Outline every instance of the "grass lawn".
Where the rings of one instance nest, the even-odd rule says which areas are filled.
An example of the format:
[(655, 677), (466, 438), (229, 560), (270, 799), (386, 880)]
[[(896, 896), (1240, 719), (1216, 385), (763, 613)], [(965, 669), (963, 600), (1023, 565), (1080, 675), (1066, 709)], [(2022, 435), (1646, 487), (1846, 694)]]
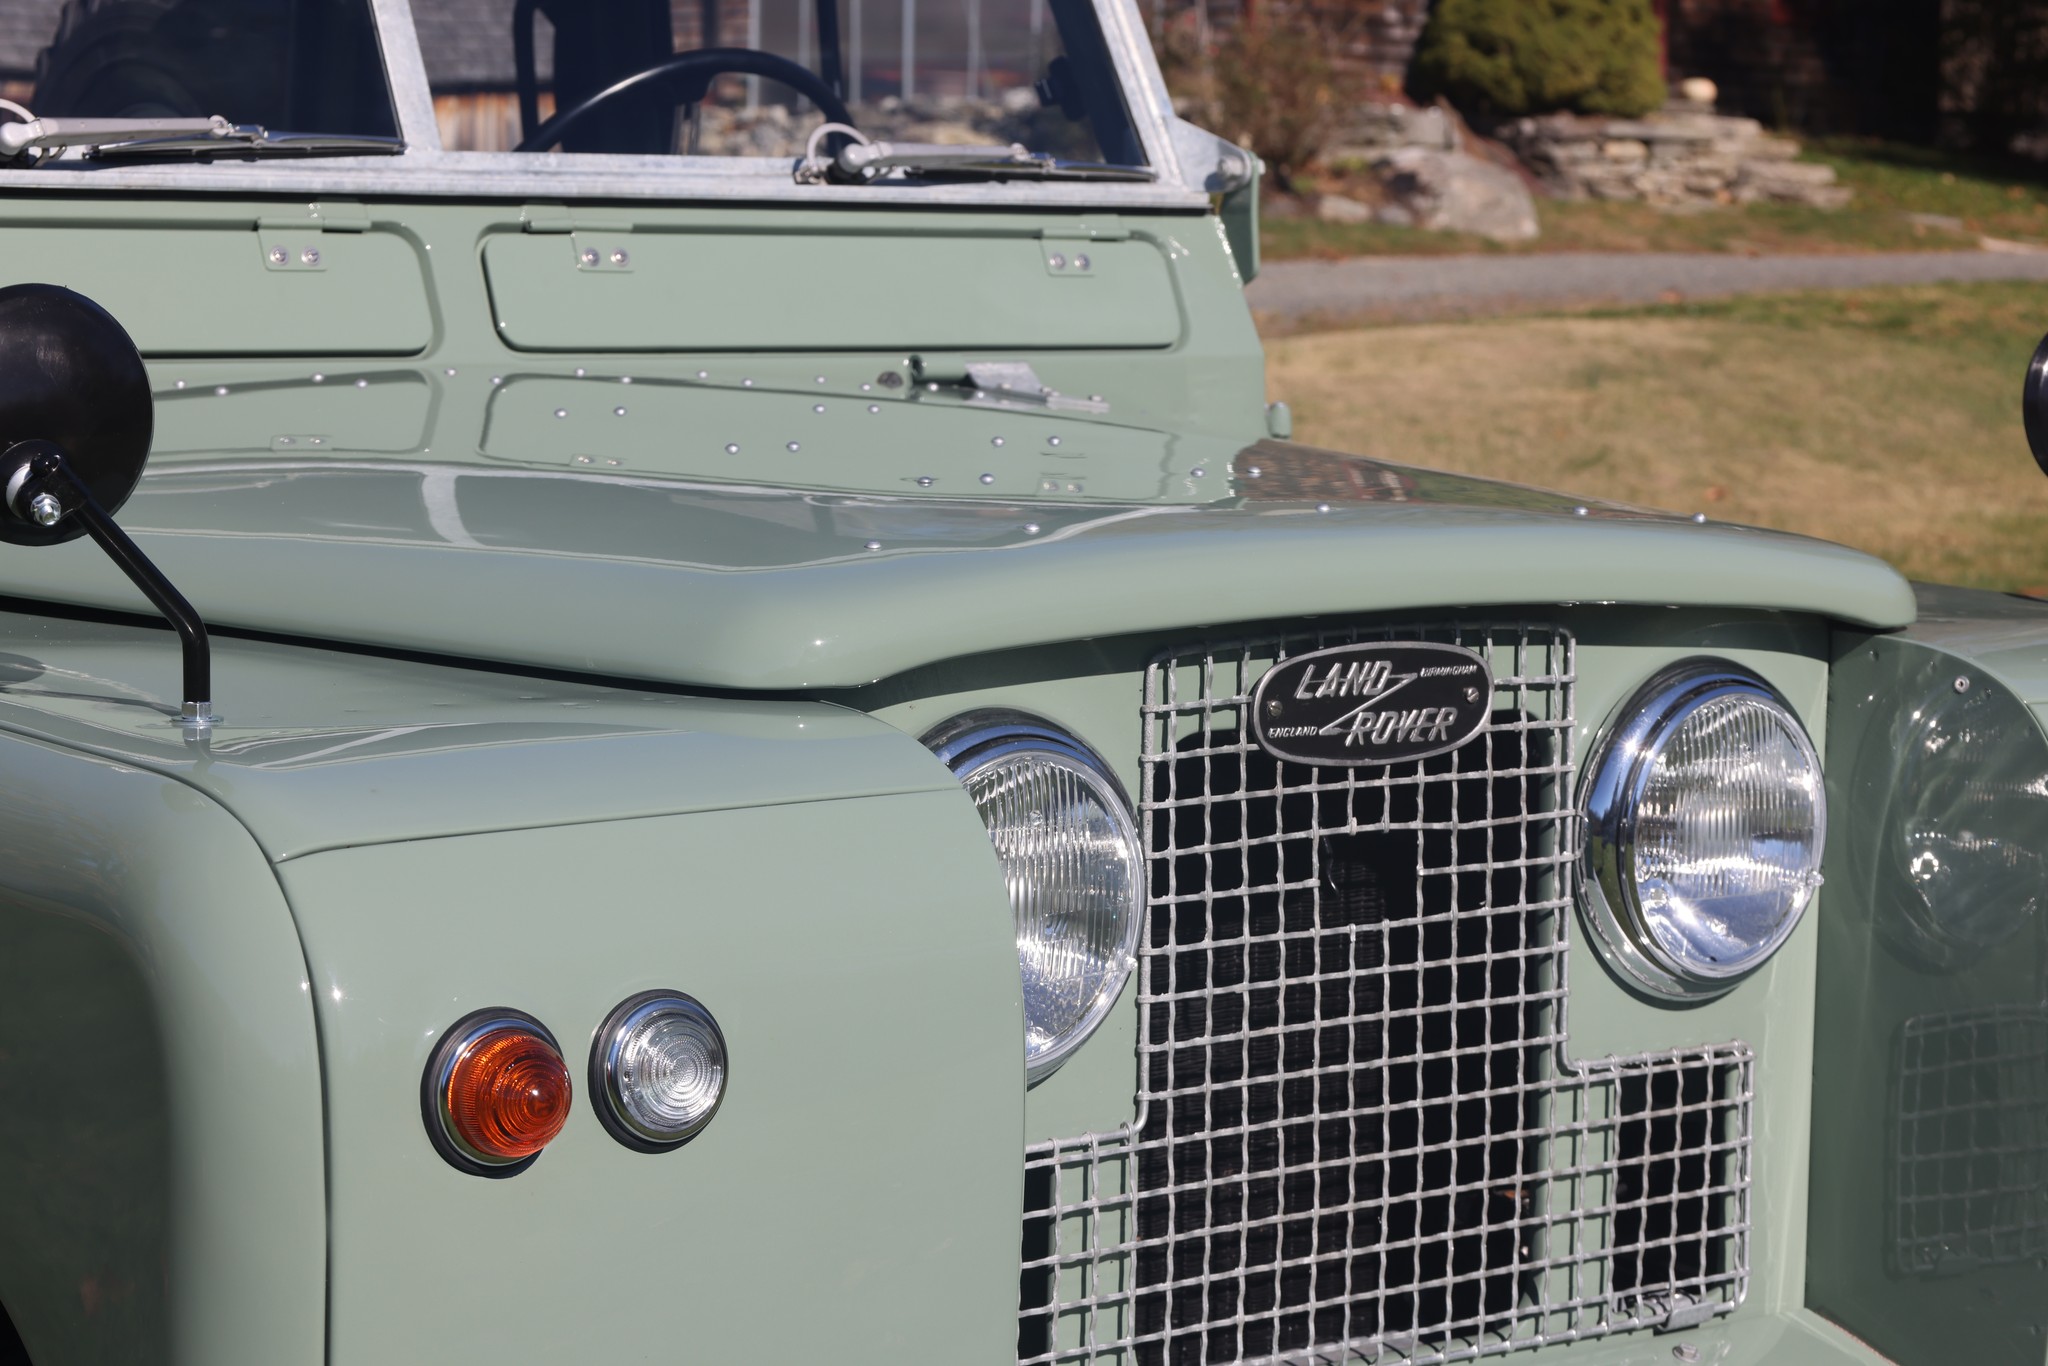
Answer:
[[(1368, 254), (1442, 254), (1462, 252), (1626, 251), (1839, 252), (1976, 248), (1981, 237), (2048, 244), (2048, 180), (2039, 168), (2004, 162), (1977, 161), (1914, 147), (1863, 141), (1809, 142), (1806, 160), (1828, 163), (1856, 193), (1851, 206), (1834, 212), (1784, 205), (1735, 206), (1677, 215), (1636, 203), (1537, 201), (1543, 233), (1535, 242), (1505, 246), (1480, 238), (1366, 224), (1329, 224), (1311, 219), (1269, 218), (1262, 223), (1262, 251), (1271, 259)], [(1911, 221), (1909, 213), (1955, 220), (1954, 225)], [(1332, 177), (1327, 187), (1341, 194), (1342, 181)]]
[(1999, 588), (2048, 590), (2048, 485), (2023, 440), (2018, 399), (2025, 363), (2048, 324), (2048, 284), (1990, 284), (1763, 297), (1602, 314), (1374, 328), (1269, 340), (1269, 391), (1293, 405), (1296, 440), (1400, 462), (1480, 474), (1637, 504), (1802, 532), (1856, 546), (1888, 559), (1912, 577)]

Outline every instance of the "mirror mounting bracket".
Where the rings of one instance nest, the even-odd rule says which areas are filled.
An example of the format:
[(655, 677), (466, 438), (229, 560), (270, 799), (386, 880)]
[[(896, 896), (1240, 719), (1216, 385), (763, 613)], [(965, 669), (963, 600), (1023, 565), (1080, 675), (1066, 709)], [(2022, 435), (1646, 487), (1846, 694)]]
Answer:
[(32, 526), (51, 528), (68, 518), (74, 519), (169, 622), (180, 637), (183, 659), (183, 698), (178, 723), (190, 731), (206, 731), (218, 720), (211, 708), (210, 648), (206, 628), (198, 613), (96, 500), (55, 443), (34, 439), (17, 442), (0, 454), (0, 498), (8, 515)]

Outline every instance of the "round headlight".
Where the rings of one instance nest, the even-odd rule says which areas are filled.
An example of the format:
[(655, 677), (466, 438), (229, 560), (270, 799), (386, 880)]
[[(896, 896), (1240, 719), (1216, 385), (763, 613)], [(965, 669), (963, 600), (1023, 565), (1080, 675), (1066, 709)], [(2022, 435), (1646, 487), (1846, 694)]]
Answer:
[(1144, 863), (1141, 843), (1127, 800), (1106, 765), (1082, 743), (1041, 721), (1013, 713), (981, 713), (958, 718), (925, 738), (963, 783), (984, 821), (1006, 875), (1023, 986), (1028, 1080), (1035, 1082), (1055, 1069), (1093, 1032), (1114, 1004), (1133, 966), (1142, 916)]
[(590, 1064), (591, 1087), (599, 1099), (598, 1114), (608, 1131), (627, 1146), (643, 1151), (668, 1151), (694, 1136), (710, 1122), (721, 1102), (728, 1071), (725, 1040), (712, 1014), (693, 998), (675, 991), (649, 991), (633, 996), (614, 1008), (594, 1036)]
[(1665, 670), (1643, 687), (1618, 714), (1589, 770), (1585, 802), (1588, 824), (1583, 885), (1589, 919), (1616, 969), (1638, 988), (1667, 998), (1692, 999), (1719, 994), (1760, 965), (1790, 936), (1818, 888), (1827, 814), (1820, 761), (1803, 728), (1784, 701), (1759, 678), (1724, 661), (1694, 659)]

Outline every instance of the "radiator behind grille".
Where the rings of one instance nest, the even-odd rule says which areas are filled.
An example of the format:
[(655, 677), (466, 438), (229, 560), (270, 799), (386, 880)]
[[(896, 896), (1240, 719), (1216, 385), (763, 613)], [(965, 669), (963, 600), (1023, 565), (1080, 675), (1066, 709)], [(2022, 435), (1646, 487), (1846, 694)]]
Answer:
[[(1562, 632), (1514, 625), (1247, 641), (1159, 659), (1146, 676), (1143, 814), (1151, 857), (1150, 907), (1139, 969), (1138, 1119), (1126, 1130), (1036, 1146), (1028, 1152), (1019, 1361), (1194, 1366), (1251, 1361), (1444, 1361), (1707, 1316), (1733, 1308), (1746, 1282), (1750, 1052), (1738, 1044), (1573, 1066), (1561, 1061), (1570, 891), (1573, 644)], [(1242, 731), (1243, 707), (1261, 672), (1286, 656), (1365, 639), (1423, 639), (1463, 645), (1487, 655), (1497, 681), (1493, 722), (1486, 734), (1446, 756), (1387, 768), (1316, 768), (1273, 760)]]

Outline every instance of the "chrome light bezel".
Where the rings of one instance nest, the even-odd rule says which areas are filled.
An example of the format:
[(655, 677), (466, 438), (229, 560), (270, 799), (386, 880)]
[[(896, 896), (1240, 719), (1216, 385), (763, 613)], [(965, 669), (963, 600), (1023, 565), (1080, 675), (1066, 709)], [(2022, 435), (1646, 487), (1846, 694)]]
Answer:
[(1134, 969), (1147, 908), (1144, 886), (1146, 864), (1144, 842), (1128, 794), (1109, 766), (1086, 744), (1044, 718), (1004, 708), (967, 712), (938, 725), (921, 739), (948, 766), (965, 789), (975, 775), (990, 764), (1025, 753), (1042, 753), (1081, 771), (1097, 784), (1131, 852), (1134, 871), (1134, 896), (1111, 974), (1086, 1014), (1035, 1061), (1027, 1060), (1026, 1085), (1034, 1085), (1051, 1075), (1096, 1032), (1120, 999)]
[[(1710, 701), (1732, 695), (1747, 696), (1781, 713), (1817, 780), (1822, 772), (1819, 756), (1796, 710), (1760, 676), (1725, 659), (1695, 657), (1664, 668), (1637, 689), (1611, 718), (1585, 772), (1581, 806), (1587, 823), (1579, 883), (1581, 907), (1607, 962), (1627, 984), (1661, 1000), (1688, 1003), (1719, 997), (1768, 963), (1799, 926), (1813, 903), (1814, 888), (1809, 888), (1792, 913), (1743, 963), (1719, 971), (1677, 959), (1659, 943), (1640, 905), (1634, 868), (1637, 810), (1654, 759), (1685, 719)], [(1825, 849), (1826, 799), (1824, 786), (1817, 796), (1815, 847)]]
[[(694, 997), (679, 991), (657, 988), (627, 997), (610, 1011), (594, 1033), (588, 1067), (589, 1083), (599, 1120), (608, 1133), (627, 1148), (646, 1153), (670, 1152), (699, 1135), (715, 1118), (730, 1087), (732, 1065), (729, 1045), (714, 1015)], [(617, 1077), (623, 1043), (640, 1023), (657, 1012), (689, 1015), (707, 1027), (718, 1046), (723, 1075), (718, 1092), (709, 1109), (687, 1128), (667, 1133), (654, 1132), (634, 1119), (625, 1103)]]
[(447, 1085), (456, 1064), (471, 1046), (487, 1034), (506, 1028), (533, 1032), (562, 1056), (558, 1038), (536, 1017), (513, 1008), (497, 1007), (475, 1011), (462, 1017), (446, 1030), (431, 1054), (422, 1075), (422, 1114), (432, 1147), (453, 1167), (468, 1174), (494, 1178), (507, 1178), (523, 1172), (537, 1161), (541, 1153), (507, 1161), (475, 1150), (459, 1136), (446, 1103)]

